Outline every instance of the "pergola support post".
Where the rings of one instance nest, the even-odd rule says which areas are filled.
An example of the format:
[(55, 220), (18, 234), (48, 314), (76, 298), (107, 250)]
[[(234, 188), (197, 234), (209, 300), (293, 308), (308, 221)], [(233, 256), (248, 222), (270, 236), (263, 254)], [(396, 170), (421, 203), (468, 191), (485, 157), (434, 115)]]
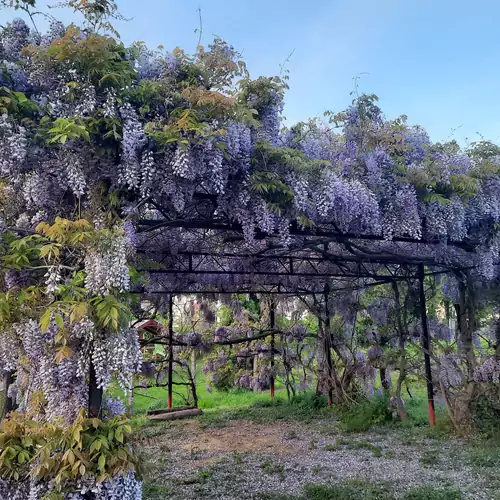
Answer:
[(431, 367), (430, 350), (430, 339), (427, 316), (425, 292), (424, 284), (425, 272), (424, 264), (422, 263), (418, 265), (418, 274), (421, 316), (422, 328), (422, 343), (424, 354), (425, 371), (427, 386), (429, 421), (431, 426), (435, 426), (435, 415), (434, 392)]

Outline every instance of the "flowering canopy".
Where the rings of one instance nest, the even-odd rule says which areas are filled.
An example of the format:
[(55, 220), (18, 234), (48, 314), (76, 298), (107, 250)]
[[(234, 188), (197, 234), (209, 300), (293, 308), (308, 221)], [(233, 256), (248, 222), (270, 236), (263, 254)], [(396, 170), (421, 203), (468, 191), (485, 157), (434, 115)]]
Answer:
[[(311, 121), (286, 128), (280, 119), (287, 79), (261, 77), (252, 81), (238, 51), (220, 39), (191, 56), (180, 50), (152, 50), (140, 43), (127, 47), (108, 34), (99, 34), (102, 19), (98, 17), (85, 29), (54, 22), (43, 36), (17, 18), (0, 31), (0, 225), (2, 268), (0, 372), (18, 372), (10, 391), (22, 411), (40, 421), (78, 422), (79, 410), (93, 404), (93, 396), (115, 376), (125, 390), (142, 363), (137, 338), (128, 323), (138, 303), (127, 291), (204, 291), (252, 285), (253, 290), (276, 284), (288, 291), (299, 291), (338, 277), (376, 279), (383, 273), (398, 273), (402, 266), (422, 263), (437, 271), (471, 272), (491, 280), (497, 277), (496, 266), (500, 250), (500, 148), (484, 141), (463, 152), (456, 143), (434, 144), (422, 128), (408, 125), (405, 119), (385, 120), (374, 96), (360, 95), (346, 111), (335, 115), (327, 112), (328, 122)], [(123, 476), (124, 498), (137, 498), (137, 488), (132, 476)], [(381, 357), (375, 346), (368, 354), (374, 359)], [(360, 354), (352, 364), (365, 366)], [(248, 387), (248, 377), (237, 382)]]

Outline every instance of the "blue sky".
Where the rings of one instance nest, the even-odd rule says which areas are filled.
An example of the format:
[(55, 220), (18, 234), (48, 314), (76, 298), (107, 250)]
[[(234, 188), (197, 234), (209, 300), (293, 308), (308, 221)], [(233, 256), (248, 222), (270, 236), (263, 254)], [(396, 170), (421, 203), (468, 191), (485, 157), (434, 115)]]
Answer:
[[(117, 0), (121, 10), (131, 21), (117, 24), (124, 41), (144, 40), (150, 47), (162, 44), (168, 49), (180, 46), (191, 52), (197, 45), (198, 7), (202, 9), (203, 43), (207, 44), (214, 35), (220, 36), (242, 51), (253, 76), (278, 74), (288, 55), (294, 51), (287, 67), (290, 71), (290, 88), (286, 100), (285, 114), (288, 124), (322, 114), (325, 109), (340, 111), (349, 105), (356, 75), (360, 91), (377, 94), (385, 114), (390, 117), (407, 114), (410, 122), (424, 125), (433, 140), (444, 140), (454, 137), (462, 143), (479, 140), (478, 131), (484, 138), (500, 142), (500, 107), (497, 97), (500, 93), (500, 28), (500, 1), (494, 0), (308, 0)], [(55, 14), (66, 23), (72, 19), (68, 12)], [(12, 13), (0, 12), (0, 19), (3, 23)]]

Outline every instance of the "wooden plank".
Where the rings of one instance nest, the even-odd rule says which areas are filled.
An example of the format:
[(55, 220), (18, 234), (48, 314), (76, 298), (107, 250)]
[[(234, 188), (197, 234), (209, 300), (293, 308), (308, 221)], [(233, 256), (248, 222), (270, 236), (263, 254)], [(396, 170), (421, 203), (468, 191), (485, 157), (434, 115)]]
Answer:
[(179, 411), (189, 410), (197, 408), (193, 406), (186, 406), (184, 407), (178, 407), (170, 409), (158, 409), (150, 410), (146, 413), (149, 415), (154, 415)]
[(150, 416), (150, 420), (159, 421), (165, 421), (186, 418), (202, 414), (202, 410), (198, 408), (194, 408), (194, 409), (175, 411), (167, 413), (158, 414)]

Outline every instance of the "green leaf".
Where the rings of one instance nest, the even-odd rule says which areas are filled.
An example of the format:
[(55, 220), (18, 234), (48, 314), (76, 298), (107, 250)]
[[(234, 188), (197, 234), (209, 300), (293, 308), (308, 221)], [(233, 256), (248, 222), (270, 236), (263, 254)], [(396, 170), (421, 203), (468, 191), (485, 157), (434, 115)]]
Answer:
[(75, 456), (72, 450), (68, 450), (68, 454), (67, 458), (68, 462), (71, 466), (73, 466), (75, 462)]
[(104, 454), (102, 454), (99, 456), (98, 463), (98, 467), (101, 472), (104, 472), (105, 468), (106, 458)]
[(55, 313), (54, 316), (56, 324), (58, 328), (63, 329), (64, 327), (64, 320), (60, 313)]
[(47, 309), (41, 317), (39, 322), (42, 333), (46, 332), (49, 326), (51, 321), (52, 313), (51, 309)]
[(90, 447), (90, 453), (92, 453), (95, 451), (99, 451), (101, 448), (102, 444), (99, 438), (95, 440), (94, 441)]
[(123, 443), (123, 431), (121, 427), (118, 427), (115, 432), (115, 438), (118, 442)]

